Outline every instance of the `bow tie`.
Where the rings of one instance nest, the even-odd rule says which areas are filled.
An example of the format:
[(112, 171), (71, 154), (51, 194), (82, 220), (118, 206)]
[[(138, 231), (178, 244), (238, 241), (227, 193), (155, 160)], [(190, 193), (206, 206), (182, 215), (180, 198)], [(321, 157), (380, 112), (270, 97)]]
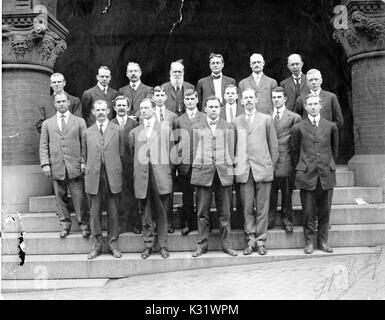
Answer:
[(209, 124), (210, 126), (217, 125), (218, 121), (219, 120), (213, 120), (209, 122)]
[(215, 79), (220, 79), (221, 77), (221, 75), (214, 75), (213, 73), (212, 78)]

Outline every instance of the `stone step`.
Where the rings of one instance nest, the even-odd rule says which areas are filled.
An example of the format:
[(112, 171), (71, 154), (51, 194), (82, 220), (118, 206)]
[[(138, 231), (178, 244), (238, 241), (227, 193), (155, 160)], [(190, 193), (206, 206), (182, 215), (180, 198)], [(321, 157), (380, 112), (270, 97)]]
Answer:
[(141, 259), (139, 253), (126, 253), (119, 259), (114, 258), (109, 254), (102, 255), (93, 260), (87, 260), (86, 255), (82, 254), (54, 255), (39, 255), (27, 257), (26, 263), (22, 266), (18, 265), (19, 258), (15, 255), (2, 256), (2, 279), (7, 280), (18, 279), (16, 280), (39, 279), (72, 279), (75, 277), (81, 279), (90, 278), (94, 279), (99, 278), (118, 278), (139, 275), (186, 270), (224, 266), (241, 265), (285, 260), (300, 259), (331, 256), (359, 254), (378, 254), (378, 248), (360, 247), (343, 247), (339, 248), (335, 248), (333, 253), (328, 254), (316, 249), (313, 254), (309, 255), (303, 253), (303, 249), (285, 249), (269, 250), (266, 256), (261, 256), (256, 253), (245, 257), (240, 251), (237, 257), (232, 257), (220, 251), (210, 251), (206, 254), (197, 258), (191, 258), (191, 252), (172, 252), (169, 259), (162, 259), (159, 254), (155, 252), (146, 260)]
[[(57, 232), (48, 232), (46, 233), (25, 233), (24, 238), (26, 260), (32, 255), (79, 254), (88, 254), (91, 248), (92, 239), (83, 239), (80, 233), (72, 233), (64, 239), (60, 239)], [(385, 243), (385, 224), (358, 224), (354, 225), (333, 225), (331, 230), (329, 230), (329, 239), (328, 243), (333, 247), (373, 246)], [(295, 225), (293, 233), (287, 234), (284, 230), (277, 228), (268, 231), (266, 246), (269, 249), (283, 249), (302, 248), (304, 244), (303, 228)], [(179, 229), (176, 232), (168, 235), (168, 247), (170, 251), (193, 251), (196, 247), (199, 237), (198, 231), (193, 231), (187, 236), (182, 236)], [(144, 249), (143, 236), (132, 233), (122, 233), (119, 238), (119, 247), (123, 252), (138, 253)], [(2, 255), (16, 255), (18, 251), (19, 233), (4, 233), (2, 239)], [(246, 239), (243, 231), (239, 230), (235, 230), (231, 232), (231, 238), (234, 249), (239, 250), (243, 249), (246, 245)], [(209, 239), (209, 250), (221, 250), (221, 243), (218, 229), (213, 229)], [(108, 251), (105, 245), (104, 252)]]
[[(2, 230), (4, 233), (9, 232), (60, 232), (61, 228), (56, 213), (23, 213), (19, 214), (11, 214), (2, 218)], [(330, 224), (370, 224), (379, 223), (385, 224), (385, 203), (379, 204), (357, 205), (332, 205), (331, 218)], [(302, 225), (302, 211), (300, 206), (294, 206), (294, 225)], [(176, 228), (181, 228), (181, 215), (179, 210), (175, 210), (173, 216), (173, 226)], [(75, 214), (72, 212), (72, 231), (79, 231), (80, 229)], [(212, 208), (213, 224), (213, 228), (218, 228), (218, 217), (215, 208)], [(234, 229), (243, 225), (243, 219), (239, 219), (232, 227)], [(103, 227), (105, 231), (107, 221), (105, 211), (103, 214)], [(278, 211), (276, 221), (276, 226), (280, 226), (281, 222)], [(234, 219), (238, 219), (236, 216)]]
[[(339, 187), (334, 189), (333, 200), (333, 204), (354, 204), (358, 203), (359, 199), (362, 199), (369, 204), (374, 203), (382, 203), (382, 189), (379, 187)], [(30, 212), (56, 212), (56, 204), (54, 196), (51, 196), (31, 197), (29, 200), (29, 204)], [(300, 199), (299, 190), (293, 190), (292, 200), (293, 206), (300, 206)], [(178, 206), (182, 204), (182, 192), (174, 192), (174, 205)], [(215, 204), (214, 198), (212, 201), (212, 208)], [(280, 204), (280, 193), (279, 195), (278, 203)], [(235, 203), (235, 192), (233, 198)]]
[(107, 278), (94, 279), (90, 278), (91, 279), (44, 279), (22, 280), (1, 280), (1, 293), (22, 292), (30, 291), (51, 290), (69, 289), (82, 288), (89, 288), (102, 287), (110, 280)]

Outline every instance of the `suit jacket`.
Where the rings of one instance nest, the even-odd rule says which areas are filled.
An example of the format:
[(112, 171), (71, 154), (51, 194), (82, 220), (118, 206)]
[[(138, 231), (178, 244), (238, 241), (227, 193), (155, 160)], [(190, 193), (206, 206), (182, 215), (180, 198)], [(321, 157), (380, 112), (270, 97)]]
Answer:
[(39, 149), (41, 166), (50, 165), (53, 179), (56, 180), (65, 180), (65, 171), (67, 170), (69, 179), (73, 179), (81, 175), (81, 164), (85, 162), (85, 158), (84, 150), (82, 147), (82, 135), (86, 128), (85, 120), (71, 114), (69, 115), (68, 120), (63, 132), (58, 127), (56, 113), (54, 116), (44, 121), (42, 125), (40, 140), (40, 147)]
[(83, 132), (83, 148), (85, 151), (86, 156), (85, 185), (86, 194), (97, 194), (99, 189), (100, 174), (102, 159), (102, 153), (104, 156), (105, 164), (110, 188), (112, 193), (116, 194), (122, 192), (122, 163), (121, 158), (123, 154), (123, 132), (116, 124), (109, 121), (107, 126), (103, 135), (104, 142), (102, 147), (102, 138), (100, 134), (99, 129), (96, 124), (93, 125)]
[[(170, 111), (166, 108), (165, 110), (164, 117), (164, 124), (169, 127), (173, 130), (176, 128), (175, 125), (176, 121), (178, 117), (175, 113)], [(143, 124), (143, 120), (140, 116), (140, 110), (137, 111), (135, 115), (137, 116), (139, 120), (139, 124)], [(160, 123), (160, 121), (157, 116), (157, 114), (155, 114), (155, 117), (156, 121)]]
[[(203, 78), (199, 79), (197, 83), (196, 90), (198, 94), (199, 103), (197, 108), (201, 111), (203, 111), (206, 105), (205, 102), (206, 98), (215, 94), (213, 79), (211, 75), (210, 76)], [(222, 101), (224, 101), (224, 97), (223, 97), (225, 89), (228, 85), (232, 84), (236, 85), (236, 83), (235, 79), (222, 75)]]
[[(280, 86), (283, 87), (287, 95), (286, 108), (293, 112), (294, 109), (296, 100), (295, 89), (295, 84), (294, 80), (292, 76), (291, 76), (286, 79), (282, 81), (281, 80)], [(305, 94), (310, 91), (306, 83), (306, 75), (302, 74), (301, 73), (300, 91), (300, 95)]]
[[(42, 103), (39, 107), (39, 120), (35, 123), (35, 127), (40, 134), (41, 132), (41, 128), (43, 121), (50, 118), (55, 115), (57, 111), (54, 105), (55, 100), (54, 102), (55, 97), (53, 93), (46, 102)], [(74, 115), (82, 118), (83, 117), (82, 112), (82, 106), (80, 101), (79, 98), (74, 96), (70, 95), (66, 92), (68, 96), (70, 104), (69, 105), (68, 110)]]
[(274, 175), (278, 177), (284, 177), (292, 175), (293, 169), (291, 159), (291, 144), (290, 146), (291, 129), (295, 124), (301, 121), (301, 117), (297, 114), (287, 109), (285, 109), (279, 121), (274, 120), (275, 127), (278, 141), (279, 157), (275, 168)]
[(129, 99), (131, 108), (130, 114), (132, 115), (136, 114), (139, 110), (139, 108), (141, 101), (145, 98), (151, 98), (152, 96), (152, 87), (146, 85), (142, 83), (140, 83), (140, 84), (136, 90), (134, 91), (129, 84), (119, 89), (119, 93), (126, 96)]
[[(237, 103), (236, 111), (236, 115), (234, 119), (233, 120), (237, 117), (244, 113), (244, 107), (241, 105)], [(226, 106), (224, 105), (221, 109), (219, 116), (223, 119), (227, 121)]]
[(168, 82), (162, 85), (162, 86), (165, 90), (167, 97), (167, 99), (165, 103), (167, 109), (179, 115), (183, 114), (185, 111), (185, 107), (183, 98), (184, 96), (184, 92), (189, 89), (193, 89), (194, 91), (195, 87), (191, 84), (189, 83), (184, 81), (183, 83), (181, 92), (182, 96), (182, 104), (181, 106), (177, 106), (176, 93), (174, 88), (171, 84), (171, 82)]
[(188, 117), (187, 113), (182, 114), (176, 121), (176, 132), (175, 137), (177, 141), (178, 161), (179, 166), (177, 171), (182, 174), (187, 175), (193, 161), (193, 131), (192, 129), (193, 125), (198, 123), (206, 116), (204, 113), (197, 111), (193, 120), (191, 121)]
[[(321, 117), (336, 124), (338, 128), (342, 128), (344, 121), (343, 117), (338, 100), (335, 94), (321, 89), (320, 93), (320, 97), (322, 101), (322, 107), (320, 111)], [(298, 113), (303, 119), (307, 118), (307, 112), (305, 109), (306, 95), (310, 94), (310, 90), (302, 95), (298, 97), (295, 106), (294, 112)]]
[(130, 151), (134, 159), (134, 183), (135, 197), (138, 199), (145, 199), (147, 195), (148, 185), (152, 181), (149, 181), (149, 163), (151, 163), (156, 186), (160, 195), (170, 194), (172, 191), (172, 177), (173, 157), (172, 150), (174, 144), (171, 138), (171, 129), (167, 126), (155, 121), (151, 135), (149, 139), (147, 139), (145, 129), (143, 123), (129, 132), (129, 143)]
[(221, 118), (219, 118), (214, 135), (207, 122), (207, 116), (205, 116), (197, 123), (192, 126), (193, 134), (193, 158), (192, 169), (191, 184), (195, 185), (208, 187), (212, 185), (215, 173), (216, 170), (222, 185), (223, 186), (229, 186), (233, 184), (234, 166), (234, 126)]
[(278, 149), (278, 142), (274, 124), (271, 116), (256, 111), (252, 125), (249, 127), (246, 119), (246, 115), (244, 114), (234, 120), (234, 124), (236, 131), (236, 161), (237, 165), (235, 171), (236, 182), (241, 183), (246, 183), (248, 179), (250, 170), (250, 168), (255, 182), (268, 182), (273, 180), (274, 170), (279, 154)]
[(308, 118), (304, 119), (292, 128), (291, 142), (292, 150), (292, 159), (296, 172), (295, 184), (298, 189), (315, 190), (319, 177), (323, 191), (333, 188), (336, 185), (335, 160), (338, 154), (338, 129), (335, 123), (326, 120), (321, 117), (319, 122), (318, 129), (313, 126)]
[(116, 114), (115, 110), (113, 108), (113, 100), (117, 97), (119, 93), (113, 89), (108, 86), (107, 95), (96, 85), (95, 86), (85, 91), (82, 96), (83, 117), (86, 121), (87, 127), (89, 127), (94, 124), (96, 120), (95, 116), (91, 112), (94, 102), (101, 99), (106, 100), (108, 104), (110, 111), (108, 115), (108, 119), (112, 119), (115, 118)]
[(250, 88), (256, 91), (258, 102), (256, 108), (257, 111), (267, 114), (271, 114), (273, 110), (272, 100), (271, 96), (273, 87), (277, 87), (277, 83), (274, 79), (267, 76), (263, 74), (259, 82), (259, 86), (257, 87), (256, 83), (252, 74), (250, 76), (240, 81), (239, 86), (239, 95), (242, 95), (242, 93), (245, 89)]

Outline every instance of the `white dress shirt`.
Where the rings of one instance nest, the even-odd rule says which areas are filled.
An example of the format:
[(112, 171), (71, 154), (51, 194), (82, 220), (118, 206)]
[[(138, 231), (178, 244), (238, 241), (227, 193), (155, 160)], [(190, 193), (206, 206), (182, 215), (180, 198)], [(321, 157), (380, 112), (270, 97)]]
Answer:
[(220, 100), (222, 104), (222, 73), (220, 73), (220, 77), (218, 79), (214, 79), (213, 77), (213, 82), (214, 86), (215, 96), (220, 99)]
[(99, 131), (100, 129), (100, 125), (102, 125), (102, 129), (103, 133), (104, 134), (109, 121), (108, 118), (103, 122), (102, 123), (97, 121), (96, 120), (96, 124), (98, 128)]
[(126, 123), (128, 116), (126, 115), (123, 117), (121, 117), (117, 115), (116, 118), (119, 124), (119, 126), (120, 126), (124, 127)]
[(314, 95), (317, 95), (319, 98), (319, 96), (321, 89), (320, 87), (317, 91), (310, 90), (310, 93)]
[(279, 116), (279, 119), (278, 117), (279, 121), (282, 117), (282, 115), (284, 111), (287, 108), (283, 107), (282, 107), (278, 109), (274, 107), (273, 116), (273, 118), (274, 120), (278, 112)]
[(258, 74), (254, 72), (252, 74), (258, 88), (259, 84), (259, 83), (263, 74), (263, 72), (262, 72)]
[(143, 119), (143, 123), (146, 131), (146, 136), (148, 140), (151, 136), (151, 135), (155, 121), (155, 118), (153, 117), (150, 119)]
[[(233, 119), (233, 121), (236, 117), (236, 110), (237, 104), (235, 103), (231, 105), (230, 104), (226, 104), (225, 109), (226, 112), (226, 116), (227, 122), (231, 122), (230, 119)], [(231, 112), (231, 116), (230, 114)]]
[(198, 110), (197, 109), (197, 108), (192, 109), (194, 110), (190, 110), (186, 108), (186, 112), (189, 119), (195, 118), (196, 115)]
[(67, 126), (68, 120), (68, 119), (70, 112), (68, 110), (63, 114), (59, 112), (55, 113), (57, 114), (57, 123), (60, 130), (62, 131), (61, 125), (62, 115), (64, 115), (64, 121)]
[(161, 122), (160, 115), (160, 110), (162, 110), (163, 116), (163, 121), (166, 121), (166, 113), (165, 109), (166, 110), (165, 106), (160, 107), (156, 106), (156, 113), (158, 121)]
[(308, 117), (311, 123), (313, 124), (314, 118), (316, 122), (316, 125), (318, 128), (320, 119), (320, 114), (319, 114), (315, 117), (312, 116), (308, 114)]
[[(216, 120), (213, 120), (208, 117), (207, 116), (207, 121), (209, 126), (213, 133), (215, 132), (217, 124), (219, 120), (219, 116)], [(214, 125), (211, 124), (212, 121), (216, 121), (216, 124)]]
[(299, 84), (301, 84), (301, 75), (303, 74), (301, 74), (297, 77), (296, 77), (292, 74), (293, 79), (294, 83), (296, 83), (296, 79), (297, 79)]
[(137, 90), (139, 85), (141, 84), (141, 81), (139, 80), (136, 82), (130, 82), (130, 86), (132, 89), (134, 85), (135, 86), (134, 90)]
[(254, 121), (256, 111), (254, 111), (250, 113), (245, 110), (245, 113), (246, 119), (249, 123), (253, 123)]
[(107, 94), (108, 86), (108, 85), (104, 87), (105, 86), (102, 86), (98, 81), (97, 85), (100, 89), (102, 91), (106, 94)]

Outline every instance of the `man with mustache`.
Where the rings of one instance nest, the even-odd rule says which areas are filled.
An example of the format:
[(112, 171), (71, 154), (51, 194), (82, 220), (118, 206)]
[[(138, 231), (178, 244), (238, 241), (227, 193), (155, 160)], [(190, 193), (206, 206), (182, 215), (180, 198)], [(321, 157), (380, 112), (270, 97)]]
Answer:
[(171, 63), (170, 70), (170, 81), (162, 85), (165, 90), (167, 97), (165, 104), (167, 109), (175, 113), (179, 116), (185, 112), (185, 106), (183, 97), (185, 91), (190, 89), (195, 90), (195, 87), (191, 84), (185, 81), (184, 80), (184, 69), (183, 60), (178, 60)]
[(131, 107), (130, 111), (130, 115), (135, 115), (139, 110), (139, 106), (141, 102), (144, 98), (151, 98), (152, 94), (152, 87), (146, 85), (141, 82), (141, 78), (142, 72), (141, 68), (139, 64), (135, 62), (128, 62), (127, 66), (126, 75), (130, 82), (129, 84), (119, 89), (119, 93), (125, 96), (129, 99)]

